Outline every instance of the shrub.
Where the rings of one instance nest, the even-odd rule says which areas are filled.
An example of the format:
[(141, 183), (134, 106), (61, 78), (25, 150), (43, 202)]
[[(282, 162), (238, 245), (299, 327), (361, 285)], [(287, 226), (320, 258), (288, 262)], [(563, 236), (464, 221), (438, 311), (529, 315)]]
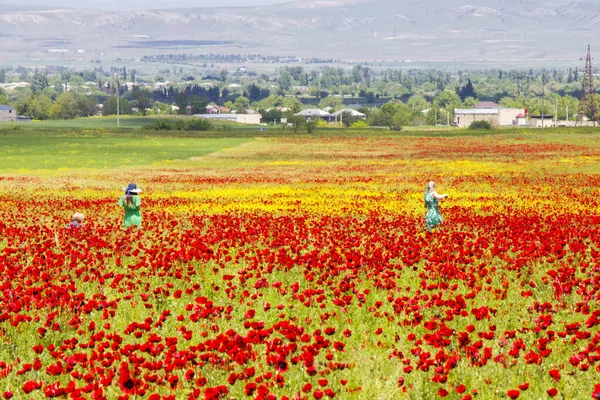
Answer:
[(313, 121), (309, 121), (307, 122), (306, 123), (306, 127), (307, 133), (312, 134), (314, 131), (317, 125), (317, 122)]
[(212, 127), (211, 123), (207, 120), (198, 118), (193, 120), (188, 121), (187, 125), (186, 130), (191, 131), (207, 131), (211, 129)]
[(195, 118), (193, 119), (170, 119), (160, 119), (156, 120), (150, 124), (143, 127), (143, 129), (148, 130), (162, 131), (165, 130), (194, 131), (207, 131), (212, 129), (213, 125), (206, 119)]
[(475, 121), (470, 124), (469, 129), (490, 129), (492, 128), (491, 124), (487, 121)]
[(362, 120), (357, 120), (359, 121), (355, 121), (351, 126), (351, 128), (368, 128), (369, 126), (366, 122)]
[(143, 129), (148, 130), (171, 130), (172, 126), (168, 120), (164, 119), (158, 119), (147, 125), (143, 127)]

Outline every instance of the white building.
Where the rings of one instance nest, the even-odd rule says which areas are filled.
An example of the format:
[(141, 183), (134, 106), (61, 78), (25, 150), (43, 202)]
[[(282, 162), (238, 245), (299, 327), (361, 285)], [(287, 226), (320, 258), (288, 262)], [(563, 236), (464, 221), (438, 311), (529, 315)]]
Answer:
[(251, 124), (256, 125), (260, 124), (262, 116), (261, 114), (194, 114), (194, 117), (220, 121), (226, 121), (235, 122), (243, 124)]
[(331, 114), (336, 120), (340, 120), (342, 119), (344, 114), (349, 114), (353, 117), (356, 117), (362, 120), (366, 120), (366, 114), (361, 113), (353, 109), (347, 108), (346, 108), (335, 112)]
[(473, 121), (487, 121), (493, 126), (512, 126), (518, 124), (518, 118), (521, 114), (525, 115), (528, 111), (524, 109), (504, 108), (492, 102), (483, 102), (478, 104), (475, 108), (467, 109), (454, 109), (454, 125), (461, 127), (469, 127)]
[(329, 122), (333, 120), (334, 118), (331, 114), (325, 111), (315, 108), (311, 108), (313, 109), (307, 109), (293, 115), (303, 117), (308, 121), (320, 119), (323, 119)]

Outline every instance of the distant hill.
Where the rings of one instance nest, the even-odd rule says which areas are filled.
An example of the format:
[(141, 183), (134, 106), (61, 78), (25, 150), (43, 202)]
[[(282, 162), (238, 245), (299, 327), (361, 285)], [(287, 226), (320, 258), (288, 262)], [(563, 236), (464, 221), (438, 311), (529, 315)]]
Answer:
[(588, 0), (472, 0), (394, 0), (301, 0), (267, 7), (209, 8), (160, 10), (142, 10), (131, 12), (108, 12), (78, 9), (53, 9), (0, 4), (0, 38), (5, 52), (47, 52), (51, 48), (83, 49), (89, 54), (157, 54), (163, 52), (203, 52), (258, 53), (353, 60), (462, 60), (553, 59), (580, 58), (584, 53), (588, 43), (594, 44), (600, 25), (600, 2)]

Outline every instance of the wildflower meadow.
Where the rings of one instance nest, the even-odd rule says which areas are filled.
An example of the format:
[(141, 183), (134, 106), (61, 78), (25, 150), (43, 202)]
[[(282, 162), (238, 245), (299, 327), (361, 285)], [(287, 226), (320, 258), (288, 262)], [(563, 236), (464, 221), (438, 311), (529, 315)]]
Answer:
[[(595, 133), (531, 133), (492, 133), (486, 136), (439, 136), (429, 133), (414, 136), (324, 135), (254, 137), (229, 139), (179, 138), (99, 138), (74, 141), (66, 134), (21, 142), (18, 133), (0, 138), (0, 315), (0, 395), (5, 399), (436, 399), (600, 399), (600, 143)], [(141, 188), (143, 229), (122, 229), (123, 210), (116, 203), (129, 181)], [(445, 222), (431, 234), (425, 232), (423, 191), (431, 178), (449, 198), (439, 204)], [(75, 210), (86, 215), (83, 228), (65, 228)]]

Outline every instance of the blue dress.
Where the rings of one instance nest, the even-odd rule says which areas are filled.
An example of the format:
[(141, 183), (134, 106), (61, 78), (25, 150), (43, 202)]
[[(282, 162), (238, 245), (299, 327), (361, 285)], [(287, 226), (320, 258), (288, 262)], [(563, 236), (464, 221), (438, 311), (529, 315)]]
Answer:
[(424, 196), (425, 205), (427, 209), (426, 218), (426, 230), (430, 231), (443, 222), (443, 219), (439, 210), (438, 205), (438, 199), (433, 196), (432, 194), (427, 192)]

